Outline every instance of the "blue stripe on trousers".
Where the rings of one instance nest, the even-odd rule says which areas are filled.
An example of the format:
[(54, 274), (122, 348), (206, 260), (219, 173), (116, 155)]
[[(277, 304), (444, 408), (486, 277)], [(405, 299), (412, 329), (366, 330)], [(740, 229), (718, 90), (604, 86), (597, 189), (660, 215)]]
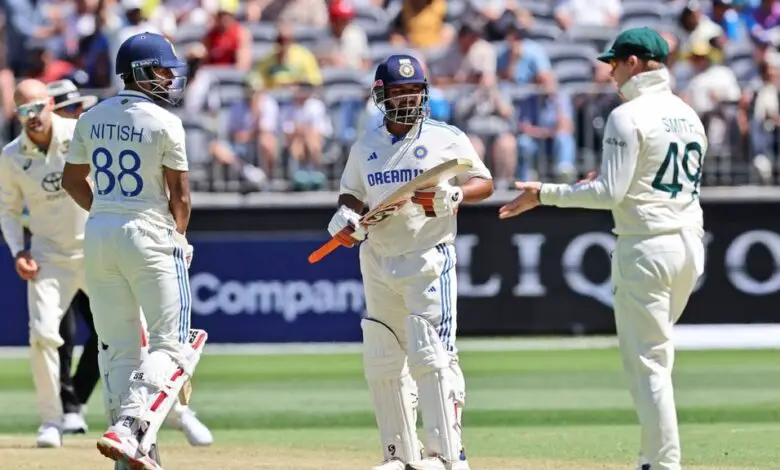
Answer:
[(452, 311), (451, 280), (450, 273), (454, 266), (448, 245), (440, 244), (435, 247), (444, 257), (444, 263), (439, 280), (440, 284), (441, 312), (441, 323), (439, 332), (440, 340), (447, 350), (451, 352), (452, 348), (450, 343), (452, 330)]
[(178, 246), (173, 239), (173, 233), (171, 230), (171, 240), (174, 244), (173, 254), (176, 271), (178, 287), (180, 307), (178, 328), (179, 342), (182, 344), (186, 343), (187, 337), (189, 330), (188, 320), (189, 302), (190, 304), (189, 287), (186, 281), (186, 265), (183, 254), (183, 248)]

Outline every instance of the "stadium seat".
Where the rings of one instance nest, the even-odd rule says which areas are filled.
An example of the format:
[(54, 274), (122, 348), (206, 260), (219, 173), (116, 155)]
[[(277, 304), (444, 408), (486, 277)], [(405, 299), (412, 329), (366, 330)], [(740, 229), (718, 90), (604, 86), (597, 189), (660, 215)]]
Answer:
[(200, 43), (205, 35), (206, 31), (202, 25), (182, 24), (177, 28), (176, 33), (173, 38), (173, 41), (180, 50), (180, 53), (184, 51), (189, 46), (196, 43)]
[(275, 44), (271, 42), (261, 41), (254, 41), (252, 47), (252, 60), (254, 64), (260, 61), (270, 54), (275, 46)]
[(531, 13), (535, 21), (554, 21), (554, 9), (550, 3), (536, 0), (520, 0), (519, 6)]
[(251, 34), (254, 43), (263, 42), (268, 42), (272, 43), (276, 41), (277, 37), (277, 28), (273, 23), (260, 21), (262, 22), (244, 24)]
[(631, 21), (649, 23), (659, 23), (663, 21), (664, 17), (669, 9), (659, 2), (629, 2), (622, 4), (622, 11), (620, 19), (621, 25), (625, 22)]
[(448, 0), (447, 3), (446, 21), (453, 23), (459, 23), (468, 6), (467, 2), (463, 0)]
[(554, 65), (554, 71), (559, 84), (563, 86), (582, 84), (592, 82), (592, 67), (581, 62), (575, 61), (565, 61)]
[(542, 42), (548, 42), (557, 40), (562, 33), (560, 28), (556, 24), (541, 22), (535, 22), (526, 32), (526, 38)]
[(212, 66), (203, 66), (197, 70), (199, 74), (207, 74), (212, 82), (216, 85), (242, 85), (246, 79), (246, 72), (232, 67)]
[(321, 71), (324, 86), (347, 84), (363, 87), (369, 86), (370, 76), (367, 80), (367, 74), (362, 71), (350, 68), (342, 67), (323, 67)]
[(568, 62), (575, 61), (584, 63), (588, 68), (598, 55), (598, 51), (592, 45), (586, 44), (562, 42), (545, 43), (544, 48), (549, 57), (550, 61), (554, 65), (559, 62), (567, 61)]
[(388, 23), (378, 23), (371, 20), (360, 18), (355, 18), (354, 23), (362, 29), (366, 35), (369, 44), (380, 42), (386, 42), (389, 38), (389, 28)]
[(354, 21), (365, 23), (383, 24), (386, 28), (391, 19), (386, 11), (381, 8), (366, 6), (361, 7), (356, 7)]
[(383, 42), (372, 44), (370, 50), (369, 57), (374, 67), (389, 56), (395, 54), (409, 54), (419, 58), (423, 57), (420, 51), (407, 47), (401, 47)]
[(220, 84), (214, 89), (218, 95), (221, 109), (227, 107), (235, 102), (244, 98), (246, 95), (245, 89), (242, 85), (228, 84)]

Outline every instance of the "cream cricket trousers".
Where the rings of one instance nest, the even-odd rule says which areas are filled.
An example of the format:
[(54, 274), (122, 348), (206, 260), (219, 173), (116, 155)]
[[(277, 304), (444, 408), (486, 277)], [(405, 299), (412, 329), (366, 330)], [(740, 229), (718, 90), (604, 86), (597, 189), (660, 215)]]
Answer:
[(109, 420), (115, 419), (120, 415), (123, 396), (128, 393), (131, 373), (140, 367), (142, 356), (142, 331), (141, 308), (146, 321), (150, 353), (156, 351), (164, 352), (173, 363), (184, 366), (188, 362), (184, 356), (184, 348), (189, 332), (191, 300), (189, 281), (183, 248), (174, 241), (171, 230), (122, 215), (102, 214), (88, 218), (85, 235), (85, 269), (95, 327), (101, 344), (100, 363)]
[(672, 378), (674, 361), (673, 326), (680, 317), (704, 268), (704, 245), (699, 235), (688, 231), (647, 237), (619, 236), (612, 258), (612, 279), (614, 295), (614, 310), (621, 354), (641, 426), (641, 454), (652, 466), (652, 470), (681, 470), (681, 451)]
[(457, 283), (455, 266), (456, 262), (455, 247), (450, 244), (440, 244), (433, 248), (400, 256), (388, 257), (381, 257), (372, 250), (369, 241), (360, 245), (360, 265), (364, 284), (368, 316), (384, 324), (396, 334), (404, 350), (407, 348), (406, 319), (410, 314), (418, 315), (428, 321), (438, 332), (439, 338), (447, 350), (452, 354), (456, 353), (455, 340), (457, 325)]
[(41, 422), (60, 425), (63, 413), (60, 395), (60, 363), (58, 348), (64, 343), (59, 333), (61, 320), (79, 289), (87, 292), (83, 267), (83, 260), (79, 259), (51, 262), (41, 258), (39, 262), (40, 270), (35, 280), (28, 281), (27, 288), (29, 323), (29, 336), (32, 374), (36, 393), (36, 401)]

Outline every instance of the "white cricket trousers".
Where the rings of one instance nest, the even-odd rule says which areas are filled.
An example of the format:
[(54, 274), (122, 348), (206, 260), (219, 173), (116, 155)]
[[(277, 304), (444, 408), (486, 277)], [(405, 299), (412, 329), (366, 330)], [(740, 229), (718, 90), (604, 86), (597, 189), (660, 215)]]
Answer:
[(614, 310), (621, 353), (631, 392), (641, 426), (641, 454), (651, 465), (653, 470), (681, 470), (681, 451), (672, 378), (674, 361), (673, 326), (680, 317), (699, 278), (703, 274), (704, 260), (704, 245), (700, 236), (692, 231), (687, 231), (648, 237), (619, 236), (612, 258), (612, 279), (614, 294)]
[(99, 214), (88, 218), (85, 235), (85, 258), (86, 278), (95, 325), (104, 359), (100, 363), (108, 397), (107, 410), (110, 414), (119, 412), (121, 396), (128, 392), (131, 373), (141, 366), (142, 325), (140, 307), (147, 322), (149, 350), (166, 352), (173, 362), (184, 366), (187, 362), (183, 353), (189, 330), (191, 301), (188, 273), (184, 256), (184, 249), (174, 242), (172, 230), (122, 215)]
[(59, 333), (61, 320), (78, 290), (87, 291), (85, 280), (83, 259), (49, 261), (44, 258), (38, 258), (33, 253), (33, 259), (39, 259), (39, 272), (36, 278), (27, 282), (27, 288), (29, 323), (29, 336), (32, 374), (36, 392), (36, 401), (41, 422), (60, 424), (63, 413), (60, 395), (60, 363), (58, 348), (64, 343)]
[(384, 324), (396, 334), (404, 350), (407, 350), (406, 319), (410, 314), (418, 315), (428, 321), (436, 330), (446, 350), (452, 354), (456, 353), (455, 342), (457, 323), (457, 299), (456, 258), (455, 249), (452, 244), (440, 244), (433, 248), (398, 256), (388, 257), (379, 256), (371, 247), (370, 240), (360, 245), (360, 263), (365, 292), (368, 316)]

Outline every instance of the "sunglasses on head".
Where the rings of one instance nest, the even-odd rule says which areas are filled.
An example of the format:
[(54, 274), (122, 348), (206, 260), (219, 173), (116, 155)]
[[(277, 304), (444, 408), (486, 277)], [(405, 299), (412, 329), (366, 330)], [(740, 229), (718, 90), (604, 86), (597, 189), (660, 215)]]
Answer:
[(44, 100), (25, 104), (17, 106), (17, 113), (20, 117), (25, 118), (29, 117), (32, 115), (38, 115), (41, 113), (48, 103), (49, 102)]

